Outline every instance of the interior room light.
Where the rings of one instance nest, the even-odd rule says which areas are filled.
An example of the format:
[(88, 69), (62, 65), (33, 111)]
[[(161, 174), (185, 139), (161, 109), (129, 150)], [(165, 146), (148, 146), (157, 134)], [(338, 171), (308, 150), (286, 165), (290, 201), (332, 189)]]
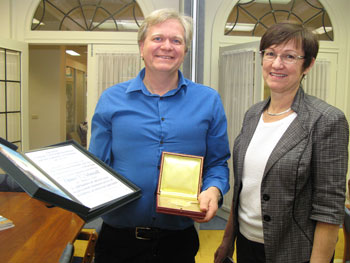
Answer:
[[(116, 20), (119, 30), (138, 30), (139, 28), (134, 20)], [(113, 20), (109, 20), (99, 25), (100, 24), (96, 22), (92, 22), (94, 27), (98, 25), (100, 26), (97, 26), (101, 29), (115, 30), (116, 26)], [(142, 20), (138, 20), (138, 23), (140, 24), (144, 21)]]
[(320, 27), (318, 28), (314, 30), (313, 29), (313, 33), (318, 34), (325, 34), (323, 33), (328, 32), (332, 31), (332, 27), (327, 27), (323, 28), (325, 27)]
[[(242, 23), (237, 23), (233, 29), (233, 31), (244, 31), (248, 32), (253, 30), (255, 25), (254, 24)], [(226, 23), (226, 30), (231, 30), (231, 29), (234, 24), (235, 23)]]
[(41, 22), (38, 22), (40, 21), (35, 18), (34, 17), (32, 23), (35, 24), (39, 24), (40, 23), (40, 26), (41, 25), (45, 25), (43, 22), (39, 23)]
[(66, 50), (66, 53), (72, 56), (80, 56), (80, 54), (72, 50)]

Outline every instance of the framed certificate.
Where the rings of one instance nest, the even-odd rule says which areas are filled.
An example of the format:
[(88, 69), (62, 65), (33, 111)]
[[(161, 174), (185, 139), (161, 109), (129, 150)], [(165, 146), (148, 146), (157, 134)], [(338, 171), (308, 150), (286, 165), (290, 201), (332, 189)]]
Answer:
[(74, 141), (68, 141), (63, 143), (43, 148), (22, 153), (17, 152), (3, 144), (0, 143), (0, 167), (18, 183), (30, 196), (56, 206), (72, 211), (87, 221), (91, 220), (103, 214), (128, 203), (140, 197), (142, 193), (140, 189), (90, 153)]

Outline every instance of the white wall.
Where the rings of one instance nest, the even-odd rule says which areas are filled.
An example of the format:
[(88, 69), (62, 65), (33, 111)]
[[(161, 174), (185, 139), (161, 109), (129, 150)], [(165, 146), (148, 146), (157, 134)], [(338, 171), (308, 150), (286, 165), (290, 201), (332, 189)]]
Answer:
[[(11, 22), (10, 24), (11, 19), (10, 18), (11, 14), (10, 1), (12, 0), (1, 0), (0, 7), (0, 19), (2, 27), (1, 25), (0, 29), (0, 36), (3, 38), (11, 38), (10, 33), (10, 28)], [(8, 26), (3, 26), (6, 25)]]
[(54, 46), (48, 46), (37, 48), (30, 48), (29, 55), (30, 59), (29, 66), (29, 85), (30, 89), (29, 96), (29, 128), (30, 148), (33, 149), (60, 142), (65, 140), (65, 92), (65, 85), (64, 72), (62, 72), (62, 67), (64, 70), (64, 61), (62, 61), (63, 51), (60, 47)]

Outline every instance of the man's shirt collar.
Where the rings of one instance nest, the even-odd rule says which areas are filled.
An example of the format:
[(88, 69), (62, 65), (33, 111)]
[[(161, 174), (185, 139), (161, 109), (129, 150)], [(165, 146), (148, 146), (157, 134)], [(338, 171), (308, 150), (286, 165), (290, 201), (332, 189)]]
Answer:
[[(150, 93), (147, 89), (143, 82), (143, 80), (145, 76), (145, 68), (143, 68), (139, 73), (136, 78), (132, 79), (129, 83), (129, 85), (127, 89), (126, 88), (126, 93), (132, 93), (130, 92), (140, 91), (144, 93), (145, 95), (150, 96), (158, 96), (158, 95)], [(188, 81), (184, 78), (182, 73), (179, 69), (178, 71), (178, 75), (179, 79), (177, 88), (169, 91), (165, 94), (162, 96), (171, 96), (177, 93), (180, 89), (184, 87), (184, 88), (188, 86)]]

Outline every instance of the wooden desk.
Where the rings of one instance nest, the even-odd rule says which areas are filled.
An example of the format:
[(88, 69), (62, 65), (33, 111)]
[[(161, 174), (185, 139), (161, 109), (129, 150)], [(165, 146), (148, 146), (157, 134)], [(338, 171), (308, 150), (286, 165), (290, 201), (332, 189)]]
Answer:
[(85, 223), (82, 219), (73, 213), (57, 207), (47, 208), (44, 203), (32, 198), (27, 193), (0, 192), (0, 214), (14, 221), (15, 227), (0, 231), (0, 254), (1, 262), (14, 263), (20, 262), (43, 263), (57, 263), (68, 242), (73, 243)]

